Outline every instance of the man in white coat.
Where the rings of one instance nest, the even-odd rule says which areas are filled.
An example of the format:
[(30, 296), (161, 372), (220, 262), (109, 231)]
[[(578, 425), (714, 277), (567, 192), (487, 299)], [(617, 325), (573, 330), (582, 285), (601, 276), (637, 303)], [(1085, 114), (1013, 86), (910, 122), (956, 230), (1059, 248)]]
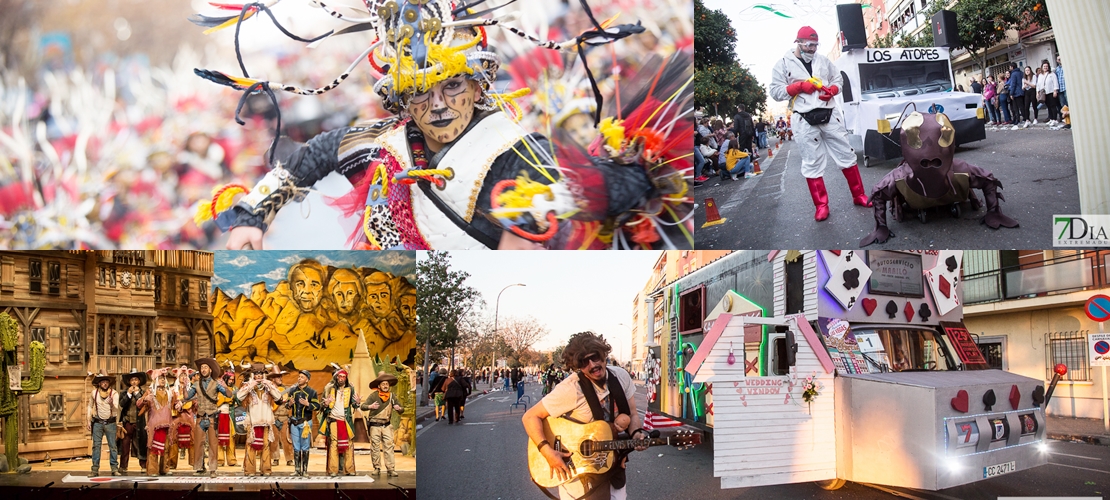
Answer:
[(801, 172), (806, 179), (816, 209), (815, 220), (822, 221), (829, 216), (828, 197), (822, 178), (826, 163), (832, 163), (839, 167), (847, 180), (855, 206), (871, 207), (858, 170), (854, 149), (849, 145), (842, 113), (836, 107), (835, 97), (843, 80), (829, 59), (817, 53), (818, 35), (812, 27), (804, 26), (798, 32), (795, 47), (784, 55), (774, 67), (770, 91), (771, 97), (778, 101), (790, 100), (790, 107), (795, 116), (792, 121), (795, 141), (802, 156)]

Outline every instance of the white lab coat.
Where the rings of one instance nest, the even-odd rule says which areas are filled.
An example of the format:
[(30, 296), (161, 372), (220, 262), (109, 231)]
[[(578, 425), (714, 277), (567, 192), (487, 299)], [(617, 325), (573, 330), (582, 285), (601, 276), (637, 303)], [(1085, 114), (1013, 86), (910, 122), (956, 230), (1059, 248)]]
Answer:
[[(856, 164), (856, 155), (848, 140), (842, 112), (836, 106), (836, 98), (824, 102), (819, 97), (822, 91), (807, 94), (801, 93), (792, 98), (785, 87), (792, 83), (809, 79), (810, 73), (791, 49), (774, 66), (770, 91), (771, 97), (777, 101), (791, 100), (790, 105), (794, 113), (791, 123), (795, 137), (795, 142), (800, 149), (802, 159), (801, 172), (806, 178), (819, 178), (823, 176), (826, 163), (830, 161), (843, 170)], [(829, 59), (819, 54), (814, 54), (812, 64), (813, 76), (819, 78), (823, 85), (834, 85), (841, 89), (843, 83), (840, 74)], [(833, 110), (830, 120), (827, 124), (814, 126), (805, 121), (801, 114), (819, 108), (828, 108)]]

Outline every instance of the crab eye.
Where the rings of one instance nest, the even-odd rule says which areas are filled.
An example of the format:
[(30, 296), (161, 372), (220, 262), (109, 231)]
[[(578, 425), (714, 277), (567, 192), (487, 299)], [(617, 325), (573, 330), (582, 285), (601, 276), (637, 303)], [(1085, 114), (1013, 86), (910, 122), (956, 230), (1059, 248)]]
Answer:
[(924, 121), (923, 115), (915, 111), (908, 116), (903, 122), (902, 126), (902, 130), (906, 137), (906, 144), (913, 149), (920, 149), (922, 145), (920, 134), (920, 128)]
[(941, 127), (941, 134), (938, 141), (938, 145), (942, 147), (950, 147), (954, 142), (954, 135), (955, 133), (954, 128), (948, 117), (944, 113), (939, 113), (935, 116), (937, 121)]

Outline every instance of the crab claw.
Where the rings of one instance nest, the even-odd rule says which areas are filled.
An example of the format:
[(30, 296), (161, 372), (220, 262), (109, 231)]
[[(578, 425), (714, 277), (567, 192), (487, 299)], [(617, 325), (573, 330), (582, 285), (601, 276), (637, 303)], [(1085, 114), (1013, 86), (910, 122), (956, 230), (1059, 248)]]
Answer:
[(886, 226), (876, 227), (874, 231), (860, 241), (860, 249), (874, 243), (885, 243), (891, 237), (896, 236)]
[(988, 211), (988, 213), (982, 218), (980, 222), (987, 225), (993, 229), (997, 229), (1001, 226), (1012, 228), (1019, 226), (1019, 223), (1015, 220), (999, 211)]

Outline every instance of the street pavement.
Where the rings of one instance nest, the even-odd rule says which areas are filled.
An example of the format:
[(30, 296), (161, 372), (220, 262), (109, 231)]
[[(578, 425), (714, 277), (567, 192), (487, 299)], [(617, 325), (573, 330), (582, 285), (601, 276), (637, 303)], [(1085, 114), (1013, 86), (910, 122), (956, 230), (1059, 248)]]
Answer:
[[(704, 500), (729, 499), (889, 499), (895, 497), (923, 500), (994, 500), (1001, 496), (1105, 496), (1110, 489), (1110, 446), (1050, 440), (1050, 465), (936, 492), (851, 483), (836, 491), (824, 491), (813, 483), (721, 490), (719, 478), (713, 477), (713, 444), (709, 442), (689, 450), (655, 447), (632, 455), (629, 464), (627, 493), (629, 499), (661, 499), (680, 498)], [(524, 408), (508, 406), (516, 400), (516, 394), (496, 391), (485, 395), (478, 393), (467, 404), (462, 425), (447, 425), (445, 420), (424, 419), (418, 430), (417, 480), (421, 498), (498, 499), (542, 499), (546, 498), (530, 480), (526, 461), (528, 440), (520, 419)], [(525, 393), (531, 396), (533, 404), (541, 398), (539, 384), (528, 384)], [(642, 415), (645, 405), (643, 389), (639, 386), (636, 394), (637, 406)]]
[[(1080, 213), (1076, 168), (1071, 132), (1067, 130), (1049, 130), (1044, 124), (1016, 131), (988, 129), (987, 139), (958, 147), (957, 158), (991, 171), (1003, 183), (1001, 210), (1021, 223), (1019, 227), (993, 230), (977, 222), (985, 212), (985, 207), (974, 213), (966, 202), (960, 219), (953, 218), (947, 211), (929, 213), (925, 225), (913, 217), (898, 223), (888, 214), (888, 224), (895, 236), (886, 243), (868, 246), (875, 249), (935, 248), (989, 249), (1008, 248), (1052, 248), (1052, 215)], [(716, 176), (693, 190), (697, 204), (695, 244), (698, 249), (762, 249), (779, 248), (842, 249), (857, 248), (860, 240), (871, 232), (875, 226), (872, 209), (853, 206), (844, 176), (834, 167), (826, 168), (825, 183), (829, 194), (831, 217), (819, 223), (813, 220), (814, 208), (806, 183), (800, 172), (801, 159), (793, 141), (787, 141), (767, 160), (765, 150), (761, 150), (764, 174), (753, 179), (720, 181)], [(900, 162), (900, 158), (863, 166), (862, 155), (858, 155), (861, 176), (868, 191)], [(701, 228), (706, 219), (705, 200), (713, 197), (723, 217), (728, 219), (724, 224)], [(982, 200), (981, 190), (975, 193)]]

